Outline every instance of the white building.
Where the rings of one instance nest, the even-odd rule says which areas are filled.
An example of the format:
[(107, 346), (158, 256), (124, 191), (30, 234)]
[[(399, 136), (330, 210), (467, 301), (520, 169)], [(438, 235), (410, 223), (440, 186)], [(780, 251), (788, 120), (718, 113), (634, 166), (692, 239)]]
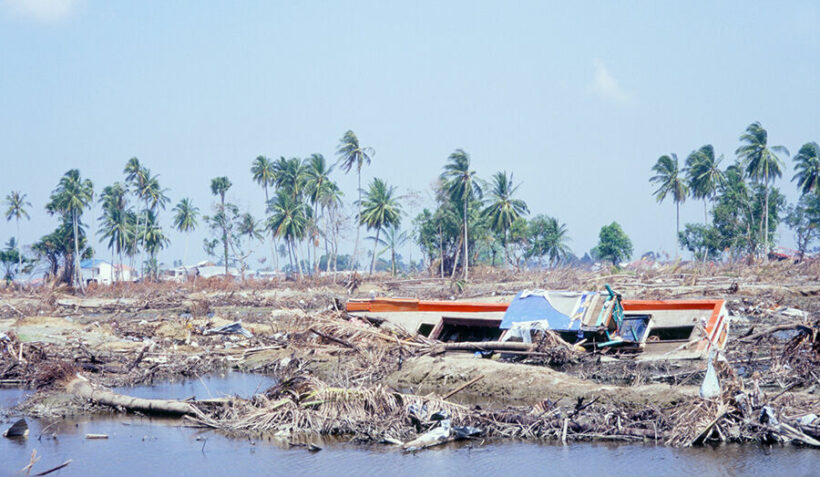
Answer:
[(113, 265), (105, 260), (95, 259), (86, 259), (81, 262), (81, 274), (82, 278), (85, 283), (111, 284), (118, 281), (132, 281), (138, 277), (132, 268), (126, 265)]

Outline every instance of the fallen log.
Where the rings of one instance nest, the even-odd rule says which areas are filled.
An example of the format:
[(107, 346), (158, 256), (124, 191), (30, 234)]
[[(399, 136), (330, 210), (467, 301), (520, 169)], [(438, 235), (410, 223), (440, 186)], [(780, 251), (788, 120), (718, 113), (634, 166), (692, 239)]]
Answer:
[(742, 338), (738, 341), (745, 342), (754, 342), (757, 338), (780, 331), (793, 330), (791, 329), (806, 331), (811, 333), (811, 328), (803, 324), (797, 323), (791, 323), (789, 324), (779, 325), (771, 327), (765, 330), (750, 335)]
[(195, 415), (201, 415), (200, 411), (190, 403), (174, 400), (148, 399), (132, 397), (115, 393), (106, 389), (95, 387), (85, 378), (77, 374), (65, 387), (69, 392), (83, 398), (99, 404), (123, 408), (129, 411), (137, 411), (148, 414)]

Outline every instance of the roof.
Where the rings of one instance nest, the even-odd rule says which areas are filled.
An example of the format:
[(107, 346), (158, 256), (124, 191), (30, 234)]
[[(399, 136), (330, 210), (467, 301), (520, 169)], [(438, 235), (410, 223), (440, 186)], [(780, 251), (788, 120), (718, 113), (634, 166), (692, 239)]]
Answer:
[(85, 259), (80, 262), (81, 268), (92, 268), (104, 263), (110, 265), (110, 263), (104, 260), (100, 259)]

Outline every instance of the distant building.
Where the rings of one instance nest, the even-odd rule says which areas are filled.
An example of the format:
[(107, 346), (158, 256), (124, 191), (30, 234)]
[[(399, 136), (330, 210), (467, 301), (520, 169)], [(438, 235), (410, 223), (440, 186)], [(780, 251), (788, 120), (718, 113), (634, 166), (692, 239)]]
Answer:
[(111, 284), (118, 281), (132, 281), (136, 279), (137, 275), (131, 267), (123, 264), (113, 265), (105, 260), (95, 259), (86, 259), (81, 262), (81, 274), (82, 278), (85, 283)]

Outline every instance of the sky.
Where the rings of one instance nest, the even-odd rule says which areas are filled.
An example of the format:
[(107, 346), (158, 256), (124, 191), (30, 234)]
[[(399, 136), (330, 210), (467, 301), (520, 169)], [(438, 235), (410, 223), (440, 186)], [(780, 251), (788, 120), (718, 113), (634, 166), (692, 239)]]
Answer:
[[(226, 175), (234, 182), (227, 198), (261, 217), (265, 195), (249, 174), (250, 163), (257, 155), (303, 157), (319, 152), (332, 161), (340, 137), (350, 128), (375, 152), (372, 165), (363, 170), (363, 184), (379, 176), (403, 193), (423, 197), (406, 205), (405, 229), (422, 206), (432, 206), (430, 187), (455, 148), (467, 150), (478, 175), (488, 181), (497, 170), (510, 171), (532, 213), (553, 215), (568, 226), (573, 251), (580, 256), (596, 244), (600, 227), (617, 220), (633, 241), (636, 258), (646, 251), (675, 251), (675, 206), (669, 201), (659, 204), (653, 199), (650, 168), (660, 155), (676, 152), (682, 160), (693, 150), (708, 143), (731, 164), (745, 126), (757, 120), (768, 130), (770, 145), (782, 144), (795, 153), (803, 143), (820, 140), (820, 4), (815, 1), (769, 2), (629, 2), (352, 1), (140, 2), (78, 0), (0, 0), (0, 194), (21, 189), (32, 203), (30, 220), (22, 223), (22, 243), (31, 244), (58, 224), (43, 208), (63, 172), (75, 167), (94, 182), (96, 191), (122, 178), (126, 160), (137, 156), (170, 190), (171, 206), (186, 196), (207, 213), (214, 202), (209, 190), (210, 178)], [(169, 230), (173, 245), (159, 255), (165, 264), (184, 257), (184, 236)], [(703, 203), (689, 200), (681, 207), (681, 223), (703, 221)], [(797, 199), (790, 158), (778, 185), (792, 203)], [(205, 258), (201, 243), (206, 234), (202, 227), (190, 237), (189, 262)], [(356, 177), (333, 173), (350, 202), (356, 194)], [(0, 242), (15, 234), (14, 223), (1, 221)], [(99, 206), (84, 216), (95, 234)], [(781, 229), (780, 243), (793, 246), (792, 232)], [(409, 245), (402, 255), (421, 259), (419, 248)], [(171, 210), (161, 213), (162, 224), (171, 229)], [(104, 245), (96, 245), (98, 256), (110, 256)], [(343, 249), (352, 250), (353, 234)]]

